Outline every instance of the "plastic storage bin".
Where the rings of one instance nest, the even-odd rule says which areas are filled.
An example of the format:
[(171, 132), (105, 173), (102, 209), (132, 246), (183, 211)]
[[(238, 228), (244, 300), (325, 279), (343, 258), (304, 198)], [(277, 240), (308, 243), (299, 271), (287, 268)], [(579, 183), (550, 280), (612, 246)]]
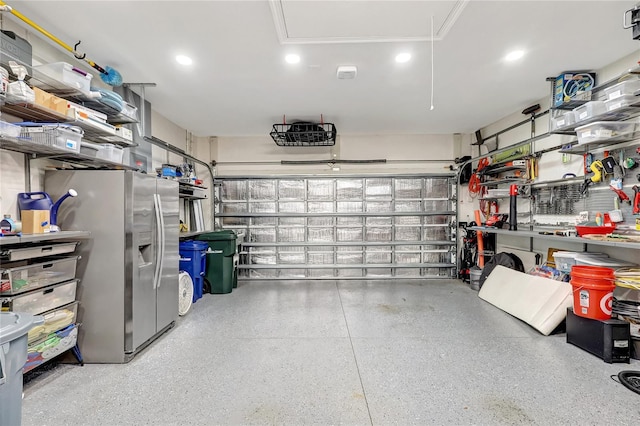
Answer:
[(3, 263), (0, 278), (0, 294), (5, 295), (15, 295), (72, 279), (75, 278), (78, 256), (54, 260), (50, 260), (33, 264), (28, 264), (24, 261)]
[(223, 230), (200, 235), (197, 239), (202, 241), (206, 241), (208, 245), (205, 279), (208, 283), (210, 292), (216, 294), (223, 294), (230, 293), (234, 286), (234, 279), (237, 280), (237, 274), (234, 268), (234, 264), (233, 259), (236, 252), (236, 234), (230, 230)]
[(22, 411), (23, 367), (27, 358), (27, 334), (31, 328), (41, 322), (43, 318), (21, 313), (6, 313), (2, 312), (0, 318), (0, 425), (20, 425)]
[(607, 112), (614, 112), (622, 108), (634, 106), (640, 106), (640, 97), (631, 95), (624, 95), (617, 98), (605, 101), (605, 105)]
[(566, 113), (558, 117), (552, 118), (551, 123), (551, 129), (552, 131), (569, 127), (576, 123), (576, 117), (574, 111), (567, 111)]
[(1, 121), (0, 122), (0, 138), (3, 137), (7, 137), (16, 138), (20, 136), (21, 128), (21, 127), (15, 125), (7, 122)]
[(75, 301), (76, 292), (78, 280), (74, 280), (58, 284), (52, 286), (22, 294), (0, 298), (1, 307), (2, 311), (23, 312), (34, 314), (38, 314), (52, 310)]
[(635, 95), (640, 89), (640, 79), (633, 80), (627, 80), (605, 89), (605, 93), (608, 100), (612, 100), (628, 95)]
[(601, 253), (585, 253), (566, 251), (559, 251), (553, 253), (554, 261), (557, 269), (562, 272), (570, 273), (572, 266), (577, 265), (577, 257), (581, 255), (585, 258), (591, 257), (592, 258), (608, 258), (607, 254)]
[(206, 267), (206, 255), (209, 245), (204, 241), (184, 241), (179, 243), (179, 252), (180, 256), (179, 267), (180, 271), (186, 271), (190, 276), (193, 282), (194, 289), (192, 301), (195, 303), (198, 299), (202, 297), (203, 291), (203, 284)]
[(633, 267), (638, 265), (628, 262), (612, 258), (606, 257), (589, 256), (589, 253), (579, 253), (576, 257), (576, 265), (593, 266), (605, 267), (614, 269), (626, 267)]
[(65, 151), (80, 153), (81, 141), (83, 134), (83, 130), (79, 127), (62, 124), (51, 124), (33, 125), (33, 123), (21, 123), (21, 138), (23, 142), (46, 146), (56, 148)]
[(80, 153), (87, 156), (92, 157), (96, 157), (101, 148), (101, 145), (83, 141), (81, 143), (80, 149)]
[(573, 111), (575, 115), (576, 123), (579, 123), (593, 118), (602, 114), (606, 113), (606, 109), (604, 101), (590, 101), (579, 107), (574, 109)]
[[(87, 94), (90, 94), (90, 88), (93, 75), (64, 62), (57, 62), (34, 67), (39, 72), (54, 80), (62, 83), (65, 85), (81, 91)], [(38, 81), (34, 81), (34, 85), (38, 85)]]
[(137, 107), (126, 102), (123, 102), (123, 107), (121, 113), (122, 115), (127, 117), (131, 119), (132, 120), (137, 121)]
[(72, 303), (42, 314), (43, 323), (36, 326), (31, 329), (28, 334), (28, 344), (31, 344), (45, 337), (50, 334), (65, 328), (76, 322), (78, 306), (78, 302), (74, 302)]
[(105, 160), (117, 163), (122, 163), (123, 155), (123, 148), (112, 144), (100, 144), (100, 150), (96, 154), (96, 158)]
[(586, 144), (603, 141), (623, 141), (628, 138), (630, 140), (633, 136), (636, 124), (632, 122), (596, 122), (576, 128), (576, 132), (579, 144)]

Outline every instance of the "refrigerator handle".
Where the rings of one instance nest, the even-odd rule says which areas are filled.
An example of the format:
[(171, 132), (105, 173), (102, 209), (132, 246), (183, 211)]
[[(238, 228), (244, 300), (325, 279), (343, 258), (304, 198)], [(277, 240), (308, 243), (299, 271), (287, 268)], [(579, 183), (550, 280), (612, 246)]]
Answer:
[(162, 245), (161, 238), (162, 240), (161, 210), (160, 211), (159, 199), (157, 194), (153, 194), (154, 206), (154, 211), (156, 219), (156, 229), (155, 260), (155, 266), (153, 282), (153, 288), (155, 289), (160, 285), (158, 284), (159, 280), (161, 271), (161, 250), (160, 246)]
[(164, 219), (164, 212), (162, 207), (161, 198), (159, 194), (157, 194), (158, 212), (159, 212), (161, 236), (160, 260), (160, 264), (157, 288), (161, 287), (162, 281), (162, 271), (164, 267), (164, 261), (166, 246), (165, 224)]

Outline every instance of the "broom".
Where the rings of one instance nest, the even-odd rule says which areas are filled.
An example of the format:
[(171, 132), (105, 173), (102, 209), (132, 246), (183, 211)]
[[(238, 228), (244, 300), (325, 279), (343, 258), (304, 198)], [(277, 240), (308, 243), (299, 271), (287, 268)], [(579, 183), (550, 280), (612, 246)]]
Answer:
[[(101, 80), (105, 83), (112, 86), (118, 86), (122, 85), (123, 81), (121, 74), (116, 70), (108, 66), (104, 68), (92, 61), (86, 58), (86, 54), (81, 55), (73, 48), (59, 39), (55, 36), (1, 0), (0, 1), (0, 8), (4, 6), (10, 13), (41, 33), (71, 53), (79, 60), (83, 60), (96, 70), (99, 71)], [(76, 46), (80, 44), (79, 42)]]

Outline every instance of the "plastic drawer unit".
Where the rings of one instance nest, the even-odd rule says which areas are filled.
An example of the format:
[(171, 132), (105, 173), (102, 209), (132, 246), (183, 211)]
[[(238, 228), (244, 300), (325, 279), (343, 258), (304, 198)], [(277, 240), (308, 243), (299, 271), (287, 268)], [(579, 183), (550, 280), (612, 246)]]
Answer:
[(70, 281), (58, 284), (26, 293), (22, 293), (15, 296), (4, 297), (0, 297), (2, 311), (26, 312), (32, 314), (38, 314), (52, 310), (61, 306), (66, 305), (75, 301), (76, 291), (79, 280), (75, 279)]
[(75, 323), (76, 321), (79, 302), (73, 302), (50, 311), (42, 313), (41, 315), (44, 321), (43, 323), (36, 326), (29, 331), (28, 336), (28, 343), (31, 344), (49, 335), (50, 334), (65, 328)]
[(77, 342), (78, 330), (78, 324), (73, 324), (63, 329), (50, 334), (39, 340), (28, 345), (26, 363), (23, 368), (23, 373), (27, 372), (70, 349), (74, 348)]
[(78, 244), (77, 242), (66, 242), (62, 243), (50, 243), (42, 245), (30, 246), (19, 246), (3, 249), (0, 253), (0, 260), (10, 262), (29, 259), (73, 253), (75, 250)]
[(75, 256), (61, 259), (47, 260), (42, 262), (30, 264), (30, 261), (23, 261), (4, 263), (2, 266), (0, 278), (0, 295), (15, 295), (44, 287), (48, 285), (55, 284), (75, 278), (77, 262), (80, 256)]

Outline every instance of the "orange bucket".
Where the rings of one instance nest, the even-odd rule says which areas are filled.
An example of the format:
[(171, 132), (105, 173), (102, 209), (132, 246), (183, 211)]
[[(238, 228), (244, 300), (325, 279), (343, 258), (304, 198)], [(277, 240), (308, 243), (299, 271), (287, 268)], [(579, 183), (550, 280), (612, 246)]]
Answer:
[(612, 311), (614, 283), (615, 278), (613, 269), (605, 267), (580, 265), (574, 265), (571, 270), (571, 284), (573, 288), (574, 303), (574, 313), (579, 316), (592, 319), (601, 320), (606, 320), (611, 318)]

